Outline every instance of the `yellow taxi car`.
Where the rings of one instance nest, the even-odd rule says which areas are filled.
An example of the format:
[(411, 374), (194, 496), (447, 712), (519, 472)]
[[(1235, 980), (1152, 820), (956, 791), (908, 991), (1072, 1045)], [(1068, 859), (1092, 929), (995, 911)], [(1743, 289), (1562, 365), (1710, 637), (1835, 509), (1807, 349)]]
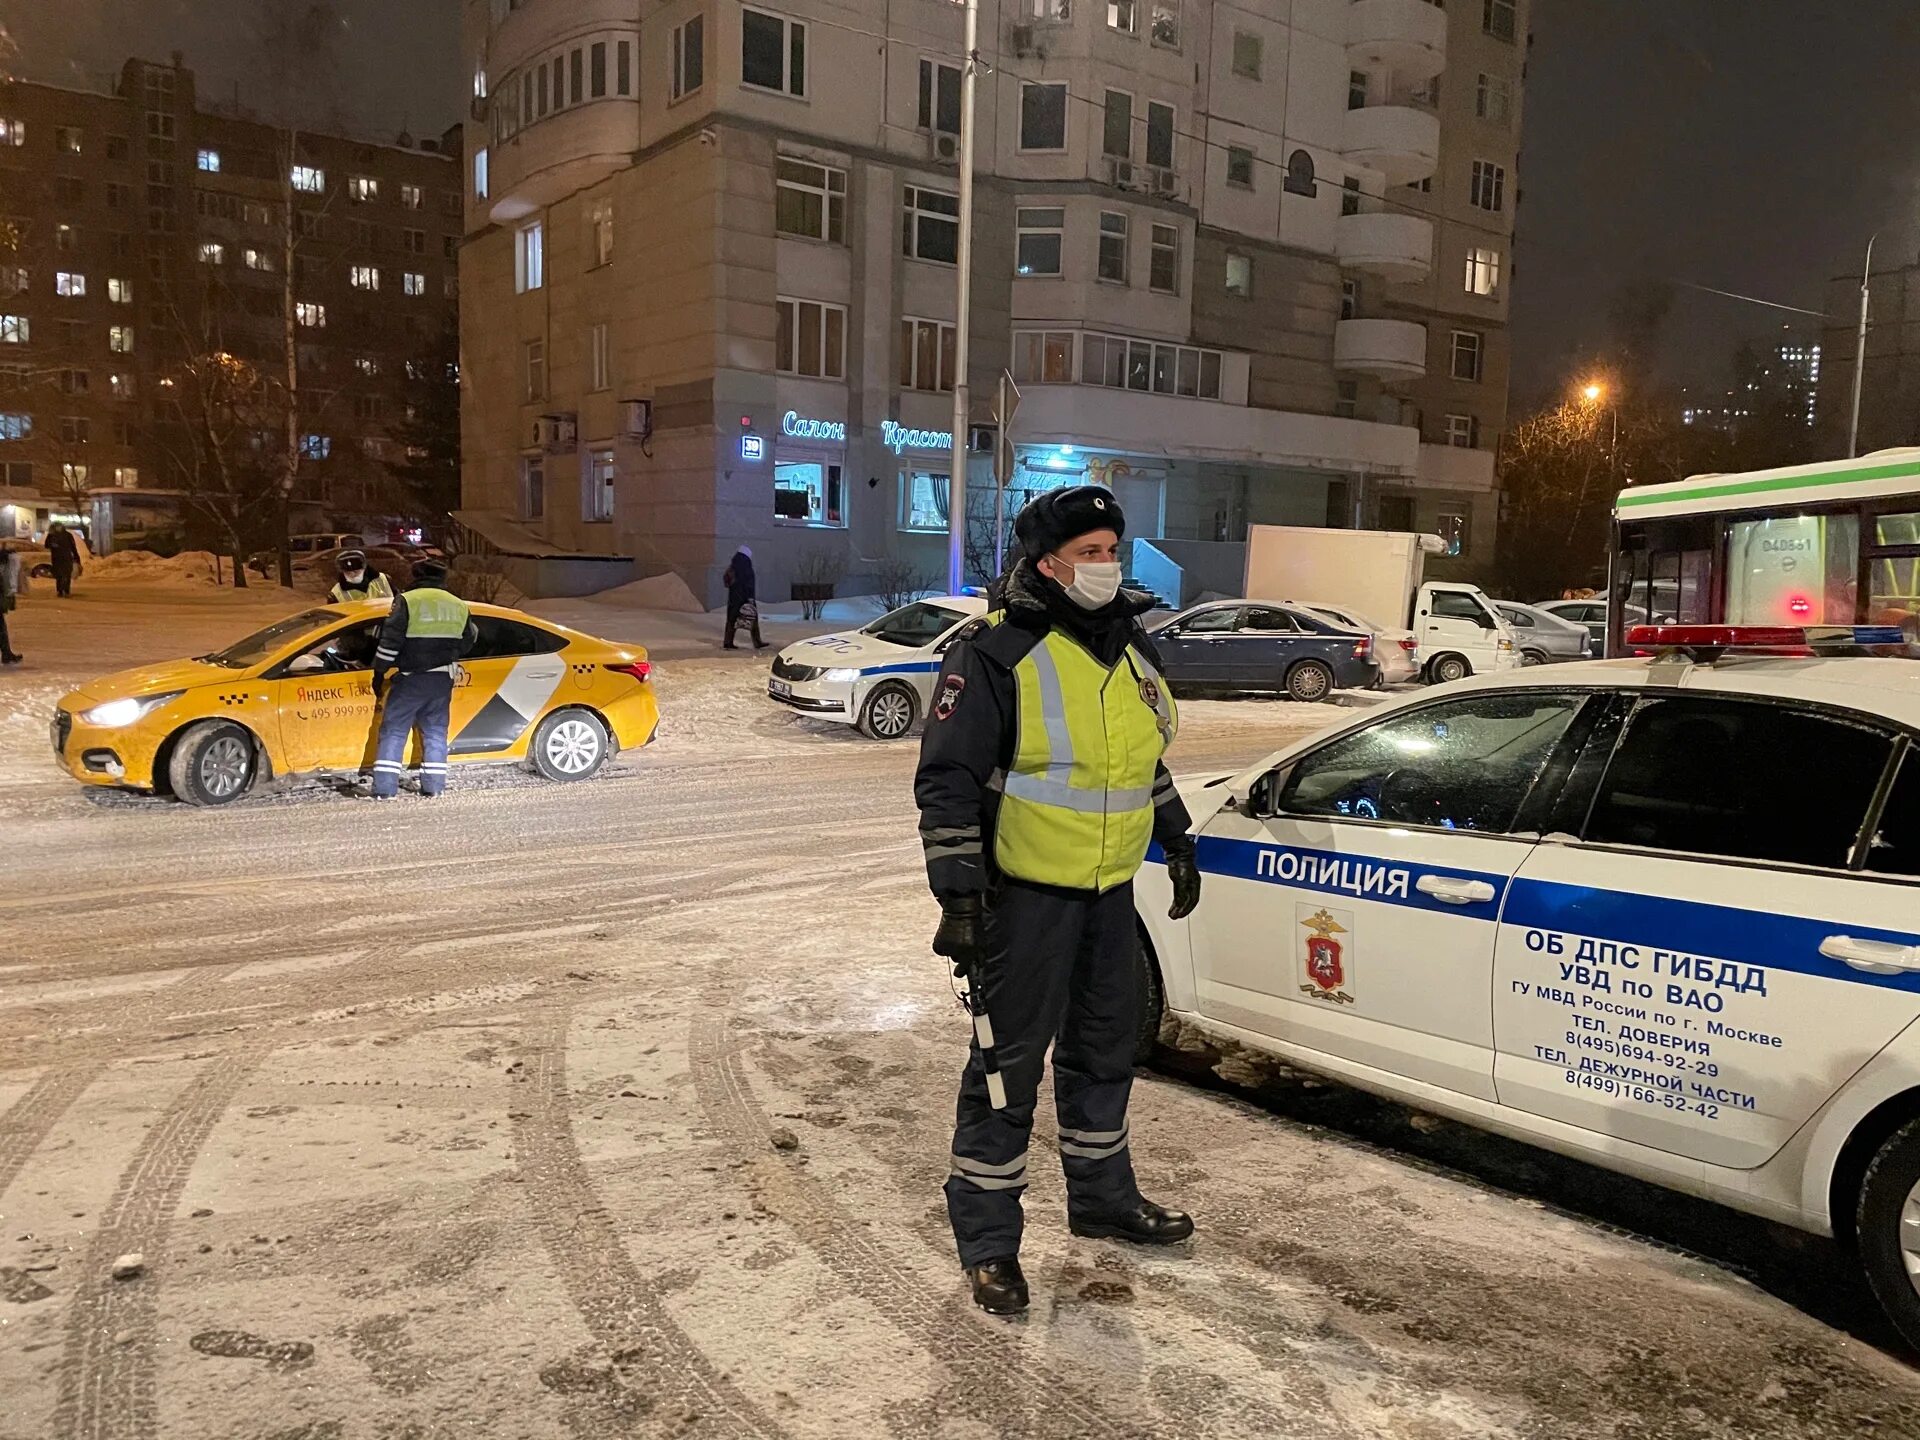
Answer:
[[(230, 803), (264, 780), (298, 776), (352, 776), (372, 770), (376, 725), (370, 666), (387, 601), (306, 609), (211, 654), (127, 670), (94, 681), (62, 698), (52, 722), (52, 743), (61, 764), (81, 783), (165, 794), (202, 806)], [(657, 730), (659, 713), (645, 650), (603, 641), (504, 607), (476, 603), (470, 608), (479, 639), (457, 666), (449, 732), (449, 759), (457, 765), (527, 761), (548, 780), (571, 781), (592, 777), (617, 751), (646, 745)]]

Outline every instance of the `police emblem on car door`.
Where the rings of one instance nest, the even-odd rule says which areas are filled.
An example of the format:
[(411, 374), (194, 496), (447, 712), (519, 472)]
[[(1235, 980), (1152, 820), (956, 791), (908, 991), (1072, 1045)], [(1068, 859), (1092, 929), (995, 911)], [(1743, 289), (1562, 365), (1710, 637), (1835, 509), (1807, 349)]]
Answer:
[(1338, 936), (1352, 936), (1354, 914), (1348, 910), (1336, 911), (1303, 903), (1295, 906), (1301, 924), (1309, 933), (1302, 938), (1301, 957), (1303, 980), (1299, 988), (1308, 998), (1340, 1004), (1352, 1004), (1356, 998), (1346, 988), (1352, 977), (1352, 962), (1346, 946)]

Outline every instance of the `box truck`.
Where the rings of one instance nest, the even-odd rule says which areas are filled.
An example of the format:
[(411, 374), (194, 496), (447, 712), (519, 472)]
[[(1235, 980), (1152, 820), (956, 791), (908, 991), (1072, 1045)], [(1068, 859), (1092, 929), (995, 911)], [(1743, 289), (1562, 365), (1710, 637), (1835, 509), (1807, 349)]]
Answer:
[(1420, 676), (1431, 683), (1455, 680), (1474, 673), (1514, 668), (1523, 662), (1513, 632), (1481, 589), (1466, 583), (1423, 580), (1426, 555), (1444, 553), (1446, 543), (1436, 535), (1269, 525), (1249, 526), (1244, 594), (1249, 598), (1328, 606), (1369, 616), (1386, 625), (1405, 625), (1416, 638)]

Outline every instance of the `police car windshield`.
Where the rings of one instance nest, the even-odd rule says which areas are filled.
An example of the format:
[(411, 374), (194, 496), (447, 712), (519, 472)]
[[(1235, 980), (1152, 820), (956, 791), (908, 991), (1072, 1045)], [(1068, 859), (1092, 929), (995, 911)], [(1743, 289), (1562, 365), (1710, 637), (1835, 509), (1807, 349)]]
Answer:
[(937, 640), (964, 617), (962, 612), (927, 602), (916, 602), (883, 616), (862, 629), (861, 634), (880, 639), (884, 642), (908, 648), (921, 648)]
[(262, 662), (292, 640), (325, 623), (340, 618), (334, 611), (315, 609), (294, 615), (254, 633), (226, 648), (197, 658), (205, 662), (236, 669), (245, 669)]

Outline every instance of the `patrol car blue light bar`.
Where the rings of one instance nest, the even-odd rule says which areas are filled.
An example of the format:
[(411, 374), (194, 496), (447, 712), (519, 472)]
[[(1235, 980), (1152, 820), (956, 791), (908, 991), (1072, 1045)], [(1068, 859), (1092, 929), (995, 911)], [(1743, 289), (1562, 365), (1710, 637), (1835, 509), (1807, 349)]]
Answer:
[(1690, 625), (1640, 625), (1627, 628), (1624, 643), (1636, 650), (1680, 649), (1722, 651), (1726, 650), (1809, 653), (1832, 647), (1903, 646), (1909, 639), (1900, 626), (1758, 626), (1694, 624)]

